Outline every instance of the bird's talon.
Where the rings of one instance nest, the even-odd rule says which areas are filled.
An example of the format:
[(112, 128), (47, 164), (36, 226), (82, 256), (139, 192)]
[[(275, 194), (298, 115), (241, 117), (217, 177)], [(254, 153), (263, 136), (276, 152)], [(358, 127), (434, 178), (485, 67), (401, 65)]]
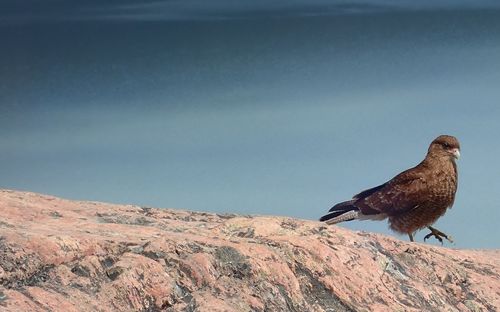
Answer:
[(430, 232), (432, 233), (427, 234), (424, 238), (424, 242), (428, 239), (433, 236), (442, 244), (443, 244), (443, 242), (442, 238), (434, 233)]
[(443, 245), (443, 238), (447, 239), (450, 243), (453, 243), (453, 241), (451, 237), (440, 231), (434, 228), (429, 226), (428, 228), (432, 231), (424, 237), (424, 242), (429, 238), (433, 236)]

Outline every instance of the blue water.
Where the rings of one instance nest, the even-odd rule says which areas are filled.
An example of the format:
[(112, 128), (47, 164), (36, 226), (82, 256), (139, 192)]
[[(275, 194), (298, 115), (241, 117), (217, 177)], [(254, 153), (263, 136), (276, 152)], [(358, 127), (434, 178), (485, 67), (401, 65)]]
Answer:
[[(326, 11), (296, 8), (290, 11), (246, 11), (193, 18), (149, 18), (106, 16), (65, 19), (48, 14), (42, 18), (4, 18), (0, 24), (0, 187), (34, 191), (72, 198), (221, 212), (283, 215), (316, 220), (335, 203), (347, 199), (363, 189), (383, 183), (399, 172), (418, 163), (425, 155), (429, 142), (441, 133), (456, 135), (461, 142), (463, 158), (459, 161), (460, 187), (454, 207), (436, 226), (455, 237), (456, 247), (499, 248), (498, 194), (500, 168), (497, 161), (500, 108), (500, 11), (481, 9), (369, 10)], [(350, 228), (388, 233), (386, 222), (362, 222), (347, 223)]]

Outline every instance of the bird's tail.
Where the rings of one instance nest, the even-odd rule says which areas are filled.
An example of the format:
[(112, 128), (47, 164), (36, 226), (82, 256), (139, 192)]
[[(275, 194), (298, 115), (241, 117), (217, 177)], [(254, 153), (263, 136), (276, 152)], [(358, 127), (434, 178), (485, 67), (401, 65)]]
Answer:
[(352, 204), (356, 201), (354, 200), (350, 200), (337, 204), (329, 210), (329, 213), (321, 217), (320, 220), (325, 222), (328, 224), (334, 224), (345, 221), (350, 221), (359, 218), (359, 209)]

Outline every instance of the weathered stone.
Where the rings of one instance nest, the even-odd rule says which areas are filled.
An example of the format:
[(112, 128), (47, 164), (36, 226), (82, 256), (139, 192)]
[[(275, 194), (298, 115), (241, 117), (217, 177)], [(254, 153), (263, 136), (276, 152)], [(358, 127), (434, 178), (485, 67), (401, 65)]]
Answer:
[(458, 250), (402, 241), (387, 236), (350, 231), (336, 226), (327, 227), (318, 222), (279, 217), (259, 217), (228, 215), (91, 202), (71, 201), (34, 193), (0, 190), (0, 311), (496, 311), (500, 309), (500, 250)]

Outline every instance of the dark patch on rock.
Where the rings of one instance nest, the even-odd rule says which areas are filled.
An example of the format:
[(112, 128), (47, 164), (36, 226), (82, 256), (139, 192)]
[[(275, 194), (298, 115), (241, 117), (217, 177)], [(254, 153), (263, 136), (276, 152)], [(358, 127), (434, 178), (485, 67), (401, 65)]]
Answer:
[[(381, 246), (379, 242), (375, 241), (370, 241), (369, 244), (373, 246), (377, 251), (385, 256), (389, 259), (392, 266), (403, 275), (408, 276), (407, 270), (405, 268), (398, 260), (395, 256), (387, 251)], [(389, 273), (393, 273), (393, 269), (392, 271), (389, 271)]]
[(116, 216), (116, 215), (114, 212), (113, 214), (105, 213), (96, 212), (95, 215), (96, 216), (100, 218), (108, 217), (112, 216)]
[(311, 271), (299, 263), (295, 263), (294, 269), (297, 276), (303, 281), (300, 285), (300, 288), (306, 301), (311, 307), (320, 306), (324, 310), (330, 310), (344, 312), (353, 312), (355, 311), (340, 299), (333, 291), (328, 289), (322, 282), (317, 279)]
[(90, 273), (88, 268), (85, 267), (78, 264), (71, 269), (71, 272), (79, 276), (86, 277), (90, 277)]
[(14, 274), (0, 276), (0, 284), (7, 288), (19, 288), (27, 286), (35, 286), (47, 280), (49, 272), (55, 265), (50, 264), (43, 264), (41, 260), (37, 255), (29, 253), (25, 253), (21, 256), (17, 255), (24, 251), (17, 246), (7, 244), (4, 239), (0, 236), (0, 267), (6, 272), (11, 272)]
[(250, 275), (251, 275), (251, 266), (246, 257), (241, 254), (234, 248), (230, 246), (222, 246), (217, 248), (214, 254), (216, 261), (216, 266), (221, 274), (241, 279)]
[(189, 289), (182, 285), (177, 283), (174, 284), (173, 290), (169, 299), (165, 302), (161, 308), (162, 311), (172, 312), (181, 311), (196, 311), (197, 306), (196, 302)]
[(139, 311), (144, 312), (160, 312), (161, 310), (158, 306), (157, 308), (155, 301), (153, 297), (149, 296), (144, 296), (143, 303), (142, 301), (143, 308)]
[(155, 260), (161, 259), (166, 257), (167, 255), (165, 252), (161, 251), (145, 251), (141, 254), (148, 258)]
[(152, 213), (153, 208), (149, 207), (140, 207), (142, 211), (142, 212), (145, 216), (149, 217), (154, 215), (154, 213)]
[(253, 238), (255, 235), (255, 229), (253, 228), (247, 228), (246, 230), (242, 230), (236, 233), (236, 234), (238, 237), (249, 238)]
[(480, 266), (472, 261), (468, 260), (463, 261), (459, 263), (466, 268), (471, 269), (481, 274), (483, 274), (500, 277), (500, 275), (496, 272), (495, 271), (493, 266), (489, 266), (489, 267), (485, 265)]
[(6, 294), (1, 290), (0, 291), (0, 306), (5, 306), (5, 302), (8, 298)]
[(70, 287), (71, 287), (79, 290), (85, 293), (89, 294), (92, 292), (90, 291), (89, 291), (88, 287), (85, 286), (79, 283), (72, 283), (68, 285), (70, 285)]
[(115, 262), (115, 258), (114, 260), (112, 257), (105, 257), (104, 259), (100, 261), (102, 266), (105, 268), (109, 268), (113, 266)]
[(122, 224), (133, 225), (148, 226), (156, 222), (154, 222), (143, 216), (137, 217), (133, 217), (124, 215), (101, 213), (96, 213), (96, 217), (97, 216), (100, 223), (109, 223)]
[(59, 212), (55, 211), (51, 211), (49, 214), (51, 217), (56, 218), (61, 218), (62, 216)]
[(7, 288), (12, 288), (17, 289), (22, 288), (28, 286), (38, 286), (43, 283), (47, 281), (49, 278), (50, 271), (55, 267), (51, 264), (49, 265), (44, 265), (32, 272), (26, 278), (6, 280), (1, 283)]
[[(7, 244), (4, 237), (0, 237), (0, 266), (4, 271), (9, 272), (13, 271), (17, 266), (19, 263), (15, 256), (15, 248)], [(0, 281), (2, 281), (2, 279), (0, 276)]]
[(177, 283), (176, 282), (171, 296), (171, 300), (169, 306), (175, 305), (175, 304), (179, 302), (183, 302), (189, 305), (192, 302), (193, 298), (190, 291), (185, 287), (184, 286)]
[(193, 312), (197, 311), (197, 308), (196, 299), (193, 298), (186, 307), (183, 312)]
[(128, 224), (139, 225), (150, 225), (154, 223), (154, 222), (142, 216), (137, 218), (130, 223)]
[(180, 243), (175, 245), (174, 253), (175, 252), (179, 257), (184, 258), (194, 253), (199, 253), (204, 251), (205, 249), (204, 247), (196, 242), (189, 242), (185, 243)]
[(286, 291), (285, 287), (282, 285), (277, 285), (278, 289), (281, 295), (284, 299), (286, 304), (287, 310), (293, 312), (300, 312), (301, 310), (300, 308), (297, 310), (291, 298)]
[(185, 217), (181, 217), (180, 220), (187, 222), (192, 222), (199, 221), (199, 220), (192, 216), (183, 216)]
[(187, 288), (183, 286), (176, 283), (175, 284), (173, 291), (173, 296), (177, 299), (187, 302), (191, 301), (192, 297), (192, 296)]
[(312, 228), (309, 233), (314, 235), (318, 235), (322, 237), (331, 238), (332, 236), (329, 231), (328, 227), (322, 226), (318, 226), (320, 227)]
[(196, 253), (203, 252), (203, 247), (198, 244), (193, 242), (190, 242), (186, 244), (186, 246), (191, 253)]
[(145, 243), (140, 245), (133, 243), (126, 244), (128, 247), (130, 252), (137, 254), (143, 254), (145, 250), (145, 248), (151, 244), (150, 240)]
[(117, 279), (124, 271), (124, 269), (120, 267), (114, 267), (109, 269), (106, 271), (106, 275), (110, 278), (109, 279), (113, 281)]
[(435, 303), (435, 299), (427, 299), (424, 295), (417, 291), (412, 287), (405, 284), (400, 284), (399, 288), (400, 288), (401, 292), (407, 296), (403, 299), (399, 299), (400, 302), (403, 303), (409, 307), (413, 307), (419, 309), (423, 311), (433, 311), (437, 312), (441, 310), (436, 308), (440, 304), (436, 302)]
[(291, 219), (287, 220), (285, 220), (281, 222), (280, 226), (285, 229), (294, 230), (300, 225), (295, 221)]
[(45, 282), (50, 279), (50, 271), (56, 266), (52, 264), (48, 264), (50, 265), (45, 265), (41, 267), (30, 276), (26, 281), (24, 285), (27, 286), (35, 286)]
[(6, 222), (0, 221), (0, 227), (7, 228), (14, 228), (14, 226)]
[(231, 219), (237, 217), (238, 217), (238, 215), (233, 213), (220, 213), (215, 215), (222, 219)]

